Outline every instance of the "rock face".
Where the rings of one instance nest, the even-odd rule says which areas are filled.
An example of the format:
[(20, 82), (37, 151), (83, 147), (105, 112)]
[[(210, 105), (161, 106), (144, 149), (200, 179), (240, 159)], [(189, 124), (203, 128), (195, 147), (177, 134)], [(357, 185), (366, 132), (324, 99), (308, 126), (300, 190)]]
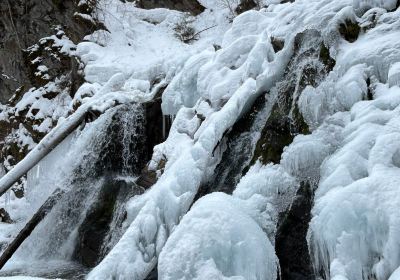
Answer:
[(5, 223), (11, 223), (13, 222), (9, 214), (4, 208), (0, 208), (0, 222)]
[[(73, 16), (77, 9), (77, 1), (27, 0), (26, 1), (18, 0), (14, 1), (6, 0), (0, 2), (0, 34), (3, 34), (0, 38), (0, 102), (5, 103), (14, 94), (16, 90), (23, 91), (37, 85), (37, 81), (33, 77), (30, 67), (25, 58), (25, 53), (26, 49), (36, 43), (39, 39), (54, 34), (54, 27), (59, 26), (66, 32), (68, 37), (73, 41), (77, 42), (82, 38), (84, 34), (90, 32), (90, 29), (76, 21)], [(65, 63), (60, 64), (64, 64), (62, 68), (66, 67)], [(67, 69), (70, 70), (69, 64)], [(53, 68), (57, 69), (57, 65)]]
[[(5, 0), (0, 2), (0, 115), (0, 161), (4, 161), (6, 171), (21, 160), (32, 148), (34, 144), (39, 142), (57, 123), (59, 117), (66, 117), (69, 113), (63, 102), (73, 97), (77, 88), (82, 84), (83, 79), (79, 73), (80, 62), (72, 55), (76, 44), (81, 41), (85, 35), (90, 33), (96, 28), (95, 24), (83, 21), (79, 15), (91, 13), (95, 7), (91, 0), (87, 1), (27, 0)], [(36, 100), (31, 99), (22, 106), (17, 105), (24, 97), (35, 96)]]
[(140, 0), (138, 1), (137, 2), (137, 6), (141, 8), (147, 9), (158, 8), (165, 8), (182, 11), (187, 12), (189, 12), (194, 15), (197, 15), (204, 11), (205, 8), (196, 0)]

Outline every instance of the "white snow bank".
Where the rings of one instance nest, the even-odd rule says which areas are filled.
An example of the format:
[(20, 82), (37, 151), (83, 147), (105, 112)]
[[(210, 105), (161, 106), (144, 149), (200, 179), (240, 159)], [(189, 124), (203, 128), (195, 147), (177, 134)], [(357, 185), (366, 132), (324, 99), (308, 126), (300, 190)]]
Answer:
[(223, 193), (214, 193), (203, 198), (196, 202), (189, 213), (185, 215), (180, 224), (168, 240), (160, 255), (158, 268), (159, 278), (164, 280), (195, 279), (245, 279), (249, 280), (262, 279), (275, 279), (277, 275), (277, 259), (270, 241), (255, 221), (245, 214), (240, 206), (241, 201)]
[(381, 82), (386, 83), (388, 78), (388, 73), (392, 63), (400, 61), (400, 22), (399, 18), (400, 14), (399, 8), (397, 11), (390, 13), (385, 13), (377, 19), (376, 27), (370, 30), (365, 33), (361, 33), (358, 39), (353, 44), (343, 43), (339, 48), (339, 54), (336, 61), (343, 71), (345, 71), (358, 64), (365, 64), (368, 66), (373, 66), (371, 75), (375, 75)]
[[(391, 13), (383, 13), (377, 18), (375, 27), (360, 35), (357, 41), (351, 44), (342, 42), (338, 49), (337, 62), (334, 72), (317, 89), (309, 88), (304, 91), (300, 99), (300, 108), (308, 123), (317, 127), (324, 119), (324, 115), (328, 116), (337, 111), (351, 109), (348, 118), (339, 134), (338, 148), (331, 156), (326, 158), (320, 169), (320, 183), (315, 195), (315, 203), (312, 213), (313, 217), (309, 228), (309, 244), (317, 271), (322, 271), (332, 279), (366, 279), (372, 277), (379, 280), (387, 279), (400, 263), (400, 258), (396, 255), (399, 250), (398, 231), (400, 218), (395, 209), (400, 199), (398, 188), (400, 177), (398, 160), (399, 140), (398, 116), (400, 108), (400, 91), (396, 84), (396, 63), (400, 55), (399, 10)], [(367, 89), (367, 80), (372, 84)], [(317, 108), (310, 108), (312, 103)]]
[[(117, 0), (104, 0), (99, 3), (98, 16), (106, 26), (108, 31), (97, 31), (85, 37), (88, 41), (78, 44), (76, 52), (85, 65), (84, 74), (86, 81), (95, 87), (104, 86), (116, 74), (120, 75), (117, 91), (129, 92), (140, 96), (145, 100), (151, 99), (158, 89), (165, 87), (190, 58), (194, 55), (210, 47), (214, 44), (218, 44), (229, 25), (228, 20), (220, 16), (220, 12), (208, 10), (196, 17), (191, 17), (181, 12), (164, 9), (143, 10), (135, 7), (131, 2), (123, 3)], [(190, 45), (184, 43), (177, 38), (175, 29), (185, 18), (188, 19), (189, 24), (197, 32), (204, 31), (198, 34), (199, 40)], [(196, 60), (192, 60), (192, 64), (186, 67), (197, 65)], [(188, 97), (181, 102), (193, 102)], [(184, 76), (182, 81), (188, 78)]]

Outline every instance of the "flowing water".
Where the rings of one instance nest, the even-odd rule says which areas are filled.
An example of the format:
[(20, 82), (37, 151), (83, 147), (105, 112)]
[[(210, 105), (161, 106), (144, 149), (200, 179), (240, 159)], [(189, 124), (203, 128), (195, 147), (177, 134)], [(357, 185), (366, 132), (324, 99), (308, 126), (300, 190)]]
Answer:
[(53, 278), (60, 277), (70, 279), (83, 278), (87, 271), (104, 257), (124, 232), (123, 223), (125, 216), (125, 204), (129, 198), (144, 191), (135, 185), (135, 179), (143, 166), (145, 160), (141, 151), (144, 147), (145, 140), (144, 130), (145, 126), (144, 111), (141, 105), (132, 104), (119, 106), (109, 110), (92, 123), (87, 123), (82, 130), (78, 130), (42, 161), (28, 174), (28, 183), (27, 200), (31, 202), (32, 208), (36, 210), (51, 192), (57, 188), (65, 189), (65, 194), (18, 250), (2, 271), (0, 275), (27, 275)]
[[(207, 184), (203, 186), (197, 197), (216, 191), (231, 193), (244, 174), (255, 161), (259, 160), (264, 164), (279, 164), (284, 147), (290, 145), (297, 133), (305, 134), (309, 133), (308, 127), (304, 122), (298, 110), (297, 102), (300, 95), (306, 86), (317, 86), (326, 76), (330, 70), (329, 62), (329, 52), (322, 57), (324, 49), (321, 35), (316, 30), (307, 30), (295, 36), (294, 53), (286, 68), (283, 78), (263, 96), (257, 99), (250, 112), (235, 124), (232, 130), (228, 132), (220, 146), (223, 153), (221, 160)], [(312, 195), (306, 187), (309, 182), (304, 182), (295, 197), (289, 198), (293, 203), (291, 208), (281, 215), (278, 225), (276, 240), (276, 252), (281, 264), (281, 272), (280, 276), (282, 280), (289, 279), (309, 280), (315, 278), (311, 265), (311, 260), (308, 253), (306, 238), (312, 202)]]

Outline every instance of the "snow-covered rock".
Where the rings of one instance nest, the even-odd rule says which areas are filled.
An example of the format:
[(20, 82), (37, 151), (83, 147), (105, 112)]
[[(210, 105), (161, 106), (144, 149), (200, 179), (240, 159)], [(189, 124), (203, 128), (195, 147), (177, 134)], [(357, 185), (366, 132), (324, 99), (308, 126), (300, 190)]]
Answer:
[(158, 267), (159, 278), (164, 280), (203, 279), (218, 279), (222, 280), (229, 279), (247, 279), (251, 280), (262, 279), (275, 279), (277, 275), (277, 260), (272, 245), (265, 234), (254, 220), (247, 216), (241, 208), (239, 200), (222, 193), (214, 193), (199, 200), (182, 220), (167, 242), (160, 255)]

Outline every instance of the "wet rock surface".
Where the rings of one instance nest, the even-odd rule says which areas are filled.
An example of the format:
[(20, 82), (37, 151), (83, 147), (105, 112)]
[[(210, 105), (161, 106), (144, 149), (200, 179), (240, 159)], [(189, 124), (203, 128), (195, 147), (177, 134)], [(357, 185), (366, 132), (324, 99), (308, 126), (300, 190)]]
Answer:
[[(120, 211), (126, 211), (123, 209), (115, 209), (123, 207), (123, 204), (118, 204), (117, 201), (124, 201), (133, 196), (143, 193), (143, 190), (132, 183), (113, 177), (106, 177), (103, 183), (96, 201), (92, 206), (82, 225), (79, 230), (77, 246), (74, 255), (74, 260), (88, 267), (93, 267), (98, 264), (101, 260), (109, 251), (111, 248), (106, 244), (110, 241), (106, 234), (111, 230), (117, 230), (110, 228), (114, 213), (118, 213)], [(122, 223), (126, 214), (126, 213), (117, 221), (116, 228), (122, 227)]]
[(216, 168), (212, 177), (200, 189), (196, 197), (199, 198), (207, 194), (215, 191), (219, 191), (231, 194), (242, 176), (247, 172), (249, 162), (252, 158), (254, 150), (254, 141), (255, 137), (254, 133), (258, 130), (257, 122), (260, 117), (262, 117), (263, 109), (266, 104), (267, 95), (261, 95), (255, 102), (250, 111), (241, 118), (224, 137), (224, 139), (217, 148), (223, 151), (223, 153), (221, 161)]
[(289, 210), (281, 216), (278, 225), (275, 244), (275, 249), (279, 260), (281, 271), (281, 275), (280, 276), (282, 280), (313, 280), (315, 278), (309, 253), (307, 241), (307, 236), (308, 226), (311, 219), (311, 210), (313, 202), (313, 198), (312, 191), (308, 183), (302, 183), (300, 188)]
[(246, 11), (250, 10), (254, 8), (260, 8), (257, 1), (253, 0), (242, 0), (237, 7), (235, 11), (238, 14), (240, 14)]

